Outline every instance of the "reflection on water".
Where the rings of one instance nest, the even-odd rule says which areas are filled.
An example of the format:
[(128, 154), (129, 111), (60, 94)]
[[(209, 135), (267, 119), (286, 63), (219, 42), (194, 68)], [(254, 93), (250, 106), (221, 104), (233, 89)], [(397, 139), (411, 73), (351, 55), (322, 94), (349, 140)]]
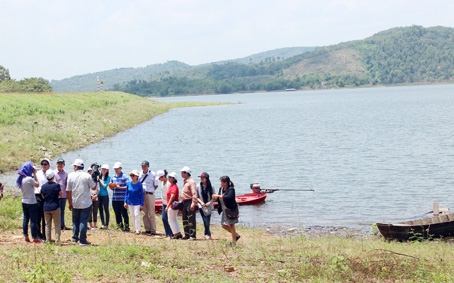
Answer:
[[(216, 101), (241, 102), (240, 104), (176, 109), (101, 142), (61, 156), (70, 161), (80, 157), (88, 164), (95, 162), (112, 164), (116, 161), (122, 161), (125, 172), (139, 168), (143, 159), (149, 160), (153, 170), (164, 169), (177, 172), (185, 165), (191, 167), (195, 180), (202, 171), (208, 172), (215, 187), (219, 188), (219, 176), (229, 175), (235, 184), (238, 194), (250, 192), (249, 183), (259, 182), (263, 188), (291, 189), (295, 191), (279, 191), (269, 195), (263, 205), (241, 207), (241, 223), (250, 226), (280, 224), (284, 226), (307, 226), (314, 225), (363, 227), (379, 221), (399, 221), (431, 210), (433, 202), (439, 202), (441, 207), (453, 208), (454, 155), (454, 85), (428, 86), (251, 94), (219, 95), (160, 99), (166, 101)], [(216, 212), (212, 222), (217, 223), (218, 217)], [(297, 190), (316, 189), (311, 192)]]

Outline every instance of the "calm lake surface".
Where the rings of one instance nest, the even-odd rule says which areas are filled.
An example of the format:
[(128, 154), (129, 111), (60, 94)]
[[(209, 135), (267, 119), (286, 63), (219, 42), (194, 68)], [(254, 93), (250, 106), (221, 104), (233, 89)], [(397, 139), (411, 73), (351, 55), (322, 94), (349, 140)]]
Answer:
[[(268, 195), (266, 203), (256, 206), (241, 206), (240, 224), (263, 227), (279, 225), (285, 227), (336, 226), (365, 229), (375, 222), (392, 222), (414, 218), (432, 210), (432, 202), (439, 202), (440, 206), (454, 209), (454, 85), (423, 86), (379, 88), (199, 96), (158, 99), (165, 101), (191, 101), (234, 102), (230, 105), (176, 109), (101, 142), (62, 156), (70, 164), (76, 158), (81, 158), (88, 164), (95, 162), (112, 164), (121, 160), (125, 172), (139, 168), (143, 159), (149, 160), (152, 170), (165, 169), (178, 172), (185, 164), (192, 169), (194, 179), (203, 171), (208, 172), (215, 188), (219, 188), (219, 176), (229, 175), (234, 183), (238, 194), (250, 192), (249, 184), (256, 182), (263, 188), (279, 188), (283, 190)], [(216, 213), (211, 222), (218, 225), (219, 219)], [(302, 191), (314, 188), (314, 192)]]

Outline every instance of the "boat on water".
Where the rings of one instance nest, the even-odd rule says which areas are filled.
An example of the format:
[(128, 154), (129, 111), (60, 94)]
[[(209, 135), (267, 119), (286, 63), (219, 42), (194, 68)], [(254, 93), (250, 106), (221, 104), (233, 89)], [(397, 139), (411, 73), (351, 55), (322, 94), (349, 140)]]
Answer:
[(401, 222), (391, 224), (389, 223), (377, 223), (378, 229), (385, 239), (390, 240), (406, 241), (409, 240), (430, 239), (450, 236), (454, 236), (454, 213), (447, 214), (420, 219)]
[[(260, 189), (260, 185), (258, 184), (251, 184), (251, 188), (253, 191), (253, 193), (242, 194), (240, 195), (236, 195), (236, 201), (238, 205), (254, 205), (259, 204), (265, 202), (266, 196), (267, 198), (267, 193)], [(156, 213), (161, 213), (162, 211), (162, 199), (157, 199), (155, 202), (155, 209)], [(216, 209), (218, 205), (217, 201), (215, 202), (214, 203), (214, 208)], [(271, 192), (275, 191), (276, 190), (270, 191), (268, 188), (267, 192)]]

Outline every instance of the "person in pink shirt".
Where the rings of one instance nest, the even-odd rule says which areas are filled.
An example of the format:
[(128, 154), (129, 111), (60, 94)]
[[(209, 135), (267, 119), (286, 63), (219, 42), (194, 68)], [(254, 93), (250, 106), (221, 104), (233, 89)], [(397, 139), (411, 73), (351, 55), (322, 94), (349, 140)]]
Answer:
[(167, 201), (167, 205), (165, 209), (165, 211), (168, 215), (168, 222), (174, 236), (171, 238), (176, 239), (181, 239), (182, 237), (180, 229), (178, 222), (178, 210), (173, 210), (172, 205), (173, 201), (178, 201), (179, 199), (179, 191), (177, 183), (176, 174), (175, 172), (171, 172), (168, 176), (168, 180), (171, 185), (170, 186), (167, 191), (167, 195), (166, 197)]
[(185, 166), (180, 170), (184, 183), (182, 189), (183, 210), (182, 213), (183, 226), (185, 234), (184, 239), (196, 240), (196, 210), (198, 203), (198, 198), (197, 194), (196, 183), (191, 177), (191, 171), (189, 167)]

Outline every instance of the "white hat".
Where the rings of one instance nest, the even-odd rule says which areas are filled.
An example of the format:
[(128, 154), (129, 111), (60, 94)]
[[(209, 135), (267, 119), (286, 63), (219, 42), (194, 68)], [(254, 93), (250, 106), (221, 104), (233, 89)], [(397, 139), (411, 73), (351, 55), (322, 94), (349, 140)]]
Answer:
[(121, 168), (122, 168), (122, 163), (120, 162), (115, 162), (113, 167), (114, 169)]
[(83, 160), (79, 159), (76, 159), (72, 165), (74, 166), (83, 167), (84, 167), (84, 163)]
[(158, 170), (156, 174), (156, 179), (158, 179), (163, 176), (165, 176), (165, 174), (163, 170)]
[(172, 172), (168, 174), (168, 177), (173, 177), (175, 180), (177, 176), (175, 172)]
[(188, 166), (184, 166), (180, 171), (181, 172), (185, 172), (190, 174), (191, 172), (190, 168)]
[(138, 170), (133, 170), (130, 172), (129, 173), (130, 176), (133, 175), (139, 176), (140, 174)]
[(54, 179), (55, 173), (53, 170), (47, 170), (46, 174), (46, 178), (49, 180), (51, 180), (53, 177)]
[(107, 169), (108, 170), (109, 169), (109, 165), (107, 164), (103, 164), (101, 167), (101, 169)]

